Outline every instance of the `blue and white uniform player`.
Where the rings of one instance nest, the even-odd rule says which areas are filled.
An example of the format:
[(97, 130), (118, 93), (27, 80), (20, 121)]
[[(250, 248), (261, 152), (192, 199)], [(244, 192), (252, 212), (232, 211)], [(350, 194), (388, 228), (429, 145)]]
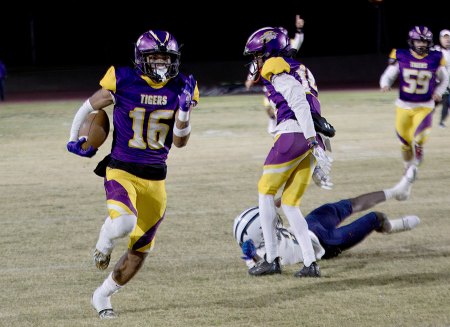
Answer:
[[(343, 222), (353, 214), (370, 209), (376, 205), (390, 199), (395, 199), (403, 201), (408, 199), (413, 181), (403, 175), (401, 180), (392, 188), (360, 195), (356, 197), (322, 205), (312, 211), (305, 218), (308, 225), (309, 233), (317, 259), (330, 259), (336, 257), (342, 252), (351, 248), (360, 243), (374, 231), (385, 234), (391, 234), (410, 230), (416, 227), (421, 221), (417, 216), (409, 215), (396, 219), (388, 219), (386, 214), (376, 211), (369, 212), (348, 224), (343, 226)], [(238, 244), (242, 248), (243, 258), (250, 270), (266, 255), (259, 211), (259, 207), (253, 207), (245, 210), (235, 218), (233, 226), (233, 234)], [(291, 228), (285, 228), (279, 214), (276, 223), (276, 233), (281, 265), (291, 265), (303, 262), (302, 249)], [(407, 175), (414, 173), (410, 168)], [(275, 205), (279, 206), (280, 202), (278, 198)]]

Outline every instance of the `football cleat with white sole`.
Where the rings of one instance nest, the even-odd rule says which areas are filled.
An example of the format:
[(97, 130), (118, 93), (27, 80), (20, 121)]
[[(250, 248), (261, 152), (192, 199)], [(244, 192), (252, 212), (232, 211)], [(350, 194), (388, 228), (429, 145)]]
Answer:
[(415, 228), (420, 222), (420, 221), (419, 217), (415, 216), (404, 216), (404, 217), (396, 219), (390, 220), (391, 228), (390, 233), (388, 234), (401, 232), (408, 231)]
[(411, 193), (412, 185), (416, 179), (417, 175), (417, 168), (415, 165), (411, 165), (406, 171), (405, 174), (400, 181), (394, 188), (396, 191), (395, 199), (399, 201), (404, 201), (408, 199), (409, 199)]
[(106, 309), (99, 312), (99, 318), (103, 320), (106, 319), (116, 319), (118, 317), (116, 313), (115, 313), (113, 309)]
[(98, 250), (96, 248), (93, 254), (93, 259), (96, 266), (99, 270), (105, 270), (109, 265), (110, 260), (111, 256), (110, 254), (108, 255), (104, 254)]
[(97, 312), (99, 316), (100, 319), (113, 319), (117, 318), (117, 314), (114, 311), (112, 307), (110, 297), (106, 297), (102, 295), (101, 294), (100, 287), (95, 290), (91, 299), (91, 303), (94, 308)]

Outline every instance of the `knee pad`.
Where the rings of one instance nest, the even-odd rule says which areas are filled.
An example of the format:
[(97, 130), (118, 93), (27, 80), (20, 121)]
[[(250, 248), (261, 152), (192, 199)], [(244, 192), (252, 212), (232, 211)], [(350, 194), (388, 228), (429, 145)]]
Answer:
[(131, 233), (134, 229), (136, 225), (137, 221), (137, 217), (134, 215), (122, 215), (113, 219), (109, 218), (107, 220), (109, 226), (108, 226), (111, 231), (112, 235), (116, 237), (123, 237)]

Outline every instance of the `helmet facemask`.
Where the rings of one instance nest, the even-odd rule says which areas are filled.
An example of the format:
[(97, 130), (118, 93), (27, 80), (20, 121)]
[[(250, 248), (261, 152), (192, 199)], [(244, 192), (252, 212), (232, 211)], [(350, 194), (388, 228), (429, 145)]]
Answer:
[(171, 34), (165, 31), (154, 31), (150, 30), (139, 37), (135, 47), (135, 64), (137, 69), (142, 73), (151, 79), (156, 82), (163, 82), (178, 75), (179, 72), (180, 56), (179, 48), (177, 42)]
[[(433, 35), (431, 31), (427, 27), (423, 26), (416, 26), (410, 30), (409, 35), (408, 42), (409, 48), (418, 54), (418, 55), (423, 56), (427, 54), (433, 45)], [(422, 45), (416, 46), (415, 41), (421, 41), (426, 44)]]
[(169, 79), (176, 76), (178, 73), (178, 68), (179, 64), (178, 57), (171, 55), (166, 52), (150, 52), (142, 55), (142, 62), (139, 63), (138, 68), (141, 68), (142, 73), (143, 73), (154, 81), (157, 82), (164, 82)]

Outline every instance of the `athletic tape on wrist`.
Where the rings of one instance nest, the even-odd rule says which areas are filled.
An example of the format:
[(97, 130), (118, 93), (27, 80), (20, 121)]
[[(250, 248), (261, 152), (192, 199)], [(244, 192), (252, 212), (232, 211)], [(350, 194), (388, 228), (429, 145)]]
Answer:
[(183, 122), (187, 122), (189, 119), (189, 112), (179, 110), (178, 116), (178, 120), (182, 121)]
[(191, 131), (191, 125), (187, 126), (186, 128), (180, 129), (176, 127), (176, 124), (173, 129), (174, 136), (175, 135), (179, 137), (183, 137), (189, 135)]

